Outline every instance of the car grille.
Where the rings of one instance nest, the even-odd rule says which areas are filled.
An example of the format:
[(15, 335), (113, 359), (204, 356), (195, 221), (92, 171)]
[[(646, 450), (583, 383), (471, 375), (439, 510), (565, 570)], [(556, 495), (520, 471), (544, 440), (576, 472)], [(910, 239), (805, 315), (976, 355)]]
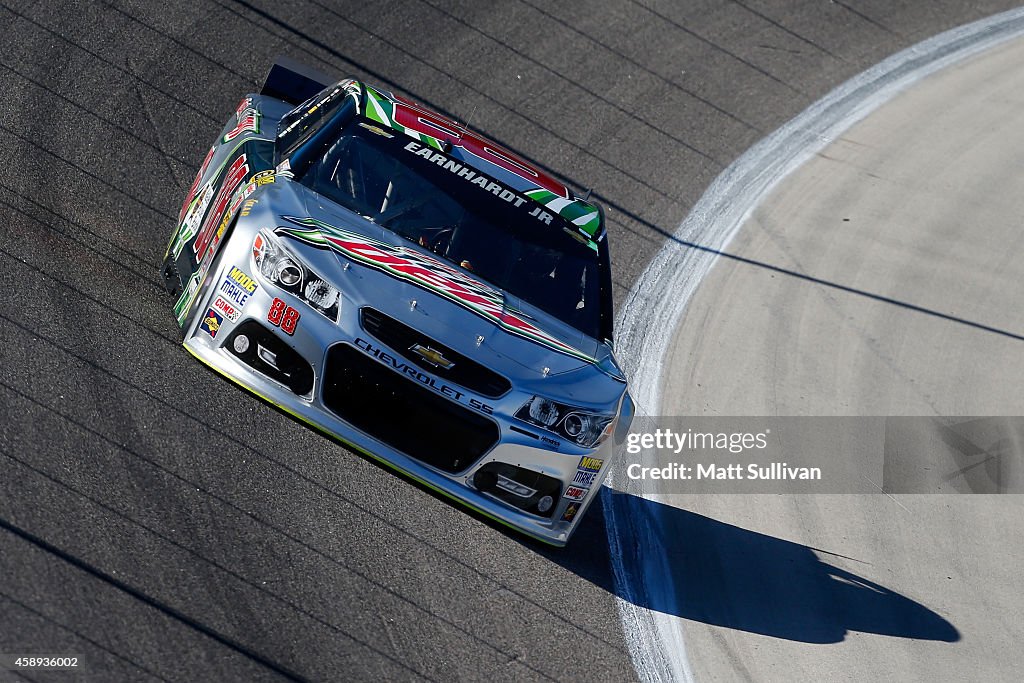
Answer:
[(337, 344), (329, 350), (325, 368), (323, 400), (327, 408), (357, 428), (404, 454), (449, 473), (457, 473), (468, 468), (495, 445), (499, 438), (499, 429), (496, 423), (477, 412), (450, 401), (415, 381), (384, 366), (349, 345)]
[[(480, 395), (492, 398), (500, 397), (511, 389), (511, 382), (499, 374), (404, 324), (372, 308), (364, 307), (361, 311), (361, 324), (366, 331), (401, 354), (403, 358), (428, 372)], [(453, 364), (448, 370), (433, 364), (409, 350), (417, 344), (438, 351)]]

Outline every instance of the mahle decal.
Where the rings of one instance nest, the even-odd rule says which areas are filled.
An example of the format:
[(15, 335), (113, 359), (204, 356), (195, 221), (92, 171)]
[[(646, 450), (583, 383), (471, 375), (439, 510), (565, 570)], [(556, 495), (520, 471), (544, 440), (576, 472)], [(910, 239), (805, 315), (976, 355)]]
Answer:
[(257, 290), (258, 285), (254, 279), (236, 266), (233, 266), (230, 272), (226, 275), (224, 280), (221, 284), (220, 293), (226, 297), (240, 308), (243, 308), (251, 295)]

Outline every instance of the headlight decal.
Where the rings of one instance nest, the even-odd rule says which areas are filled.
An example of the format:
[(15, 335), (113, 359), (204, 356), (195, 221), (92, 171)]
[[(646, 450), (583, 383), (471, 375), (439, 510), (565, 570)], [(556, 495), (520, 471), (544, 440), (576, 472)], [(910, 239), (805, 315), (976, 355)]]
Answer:
[(539, 428), (558, 435), (562, 438), (585, 448), (594, 448), (604, 441), (610, 434), (614, 416), (595, 412), (559, 403), (540, 396), (534, 396), (516, 412), (515, 418)]
[(254, 261), (260, 274), (275, 285), (302, 300), (314, 310), (332, 321), (337, 322), (341, 303), (340, 291), (303, 262), (277, 239), (264, 232), (259, 232), (254, 239), (252, 248)]

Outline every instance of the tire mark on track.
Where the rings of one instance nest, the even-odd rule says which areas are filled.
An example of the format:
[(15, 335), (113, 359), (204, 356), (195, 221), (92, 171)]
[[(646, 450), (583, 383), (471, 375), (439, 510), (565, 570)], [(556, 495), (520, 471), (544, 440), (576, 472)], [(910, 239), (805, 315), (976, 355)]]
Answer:
[(727, 109), (715, 104), (698, 93), (675, 81), (662, 75), (626, 54), (600, 41), (547, 11), (544, 7), (536, 4), (530, 0), (519, 0), (522, 4), (531, 8), (552, 22), (577, 35), (585, 40), (614, 55), (618, 58), (670, 87), (688, 95), (725, 116), (737, 122), (762, 135), (766, 132), (756, 125), (745, 120)]
[(0, 67), (12, 73), (41, 90), (69, 104), (75, 108), (119, 131), (126, 137), (135, 140), (159, 153), (167, 159), (189, 169), (191, 165), (176, 158), (164, 149), (160, 145), (138, 135), (116, 122), (98, 113), (93, 109), (77, 102), (10, 65), (0, 61)]
[(201, 622), (177, 610), (171, 606), (131, 586), (93, 565), (0, 517), (0, 528), (99, 580), (108, 585), (153, 608), (172, 619), (278, 674), (289, 680), (303, 683), (307, 679), (283, 665), (267, 658), (235, 640), (205, 625)]
[[(361, 27), (342, 17), (345, 22), (376, 40), (387, 43), (391, 47), (423, 65), (445, 78), (453, 81), (463, 88), (543, 132), (549, 137), (579, 152), (614, 173), (624, 176), (641, 187), (674, 203), (676, 198), (637, 175), (606, 159), (583, 146), (570, 140), (542, 123), (522, 114), (513, 106), (505, 104), (469, 83), (458, 78), (394, 44), (379, 35)], [(242, 6), (277, 26), (365, 73), (377, 82), (400, 92), (410, 92), (381, 73), (344, 55), (333, 48), (244, 0), (224, 0)], [(412, 98), (455, 120), (461, 118), (427, 98), (414, 94)], [(568, 180), (569, 184), (578, 188), (587, 185), (534, 160), (539, 168), (555, 176)], [(227, 6), (217, 2), (221, 7), (281, 40), (281, 38), (259, 23)], [(492, 139), (520, 156), (531, 158), (529, 154), (523, 154), (515, 147), (494, 136), (489, 135)], [(311, 52), (305, 51), (312, 57), (333, 70), (338, 69), (338, 65)], [(716, 170), (720, 170), (724, 164), (710, 160)]]
[[(306, 484), (343, 502), (419, 544), (429, 548), (441, 556), (482, 579), (512, 593), (519, 599), (567, 625), (608, 646), (624, 652), (622, 648), (581, 626), (467, 563), (456, 558), (433, 544), (386, 519), (382, 516), (288, 465), (260, 451), (220, 428), (202, 419), (191, 411), (186, 411), (147, 389), (121, 376), (88, 357), (62, 344), (58, 341), (0, 312), (0, 320), (44, 342), (129, 388), (140, 393), (189, 422), (194, 423), (236, 445), (256, 457), (282, 469)], [(128, 452), (173, 477), (201, 490), (210, 497), (319, 554), (323, 553), (258, 516), (239, 507), (227, 500), (153, 461), (69, 416), (36, 400), (0, 379), (0, 386), (4, 386), (47, 411), (89, 432), (118, 449)], [(128, 315), (90, 298), (95, 303), (117, 315), (144, 327)], [(175, 340), (169, 339), (149, 328), (145, 328), (176, 349), (180, 344)], [(332, 557), (324, 556), (348, 569), (347, 565)], [(389, 592), (393, 590), (382, 584), (380, 587)], [(353, 574), (363, 576), (353, 568)], [(404, 601), (410, 599), (395, 594)], [(427, 609), (411, 603), (419, 609)], [(79, 290), (69, 287), (80, 294)]]
[[(714, 161), (713, 156), (684, 139), (644, 118), (635, 112), (631, 112), (600, 93), (565, 75), (537, 59), (521, 51), (505, 41), (488, 33), (429, 0), (416, 0), (422, 4), (442, 14), (470, 31), (503, 48), (554, 77), (587, 94), (630, 119), (638, 122), (661, 135), (709, 160)], [(718, 112), (741, 123), (749, 129), (755, 129), (752, 125), (717, 107), (709, 105)], [(314, 4), (323, 7), (320, 3), (313, 0)]]
[(226, 72), (235, 76), (249, 87), (253, 84), (251, 77), (204, 53), (162, 30), (157, 28), (110, 2), (106, 0), (101, 0), (101, 4), (109, 9), (114, 11), (162, 38), (182, 48), (188, 52), (220, 68)]
[(75, 162), (68, 159), (44, 147), (35, 141), (24, 136), (3, 124), (0, 124), (0, 131), (4, 131), (32, 147), (49, 156), (72, 167), (82, 174), (91, 178), (99, 183), (132, 200), (142, 206), (167, 219), (170, 225), (176, 223), (176, 217), (165, 211), (117, 186)]
[[(188, 191), (193, 175), (190, 167), (165, 153), (161, 156), (167, 164), (168, 171), (171, 177), (177, 185), (182, 197)], [(138, 82), (134, 86), (134, 90), (139, 97), (140, 105), (140, 111), (144, 114), (146, 123), (148, 124), (154, 138), (160, 143), (160, 127), (155, 118), (154, 113)], [(189, 168), (183, 172), (183, 167)]]
[(154, 277), (154, 265), (143, 256), (130, 251), (107, 238), (102, 236), (85, 225), (66, 216), (26, 195), (0, 182), (0, 188), (30, 203), (61, 221), (77, 227), (98, 241), (101, 241), (133, 259), (137, 266), (148, 268), (147, 272), (143, 272), (97, 248), (95, 244), (91, 244), (72, 234), (55, 228), (52, 223), (48, 223), (7, 201), (0, 198), (0, 205), (5, 206), (37, 224), (45, 230), (50, 230), (78, 244), (99, 256), (129, 271), (144, 281), (148, 281)]
[[(714, 50), (722, 53), (752, 69), (791, 91), (807, 97), (807, 93), (779, 78), (762, 68), (725, 48), (714, 41), (703, 36), (666, 15), (643, 4), (637, 0), (629, 0), (629, 2), (677, 29), (705, 44)], [(777, 27), (789, 33), (793, 33), (781, 26)], [(828, 51), (815, 45), (820, 50), (829, 54)], [(809, 42), (801, 37), (794, 36), (804, 42)]]
[[(344, 636), (402, 668), (420, 677), (433, 680), (426, 674), (413, 668), (396, 657), (381, 650), (367, 640), (353, 635), (343, 628), (317, 616), (305, 608), (248, 579), (234, 570), (173, 539), (128, 515), (58, 479), (0, 448), (1, 455), (127, 522), (142, 529), (183, 552), (213, 567), (243, 584), (293, 610), (337, 634)], [(86, 426), (81, 422), (51, 409), (0, 379), (0, 385), (31, 402), (105, 441), (116, 449), (121, 450), (190, 486), (202, 491), (205, 495), (239, 511), (246, 517), (256, 519), (254, 515), (228, 503), (208, 490), (203, 490), (187, 479), (170, 471), (131, 449), (117, 443), (101, 433)], [(326, 555), (300, 542), (301, 545), (325, 557)], [(495, 651), (500, 652), (499, 648), (488, 643)], [(290, 539), (284, 531), (274, 529)], [(335, 564), (345, 566), (332, 559)], [(410, 601), (417, 608), (422, 609)]]
[(0, 4), (0, 8), (29, 23), (98, 60), (133, 80), (144, 82), (150, 88), (187, 109), (219, 125), (224, 122), (175, 95), (164, 90), (155, 84), (124, 68), (66, 36), (5, 5)]
[[(798, 40), (839, 61), (848, 61), (837, 55), (826, 48), (790, 29), (776, 20), (738, 0), (729, 0), (734, 4)], [(634, 2), (637, 0), (630, 0)]]
[(75, 629), (69, 627), (12, 596), (0, 590), (0, 597), (20, 607), (62, 630), (72, 634), (93, 646), (110, 654), (116, 658), (148, 674), (156, 679), (171, 682), (166, 678), (112, 649), (104, 645)]

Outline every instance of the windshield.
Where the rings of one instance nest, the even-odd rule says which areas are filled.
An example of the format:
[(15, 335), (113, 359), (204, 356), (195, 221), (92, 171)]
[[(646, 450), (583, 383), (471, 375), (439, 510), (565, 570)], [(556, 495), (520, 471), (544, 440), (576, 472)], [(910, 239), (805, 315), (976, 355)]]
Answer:
[(597, 247), (558, 216), (552, 216), (538, 204), (453, 158), (411, 141), (410, 137), (383, 130), (357, 119), (299, 179), (304, 185), (463, 269), (592, 337), (600, 338), (600, 261)]

